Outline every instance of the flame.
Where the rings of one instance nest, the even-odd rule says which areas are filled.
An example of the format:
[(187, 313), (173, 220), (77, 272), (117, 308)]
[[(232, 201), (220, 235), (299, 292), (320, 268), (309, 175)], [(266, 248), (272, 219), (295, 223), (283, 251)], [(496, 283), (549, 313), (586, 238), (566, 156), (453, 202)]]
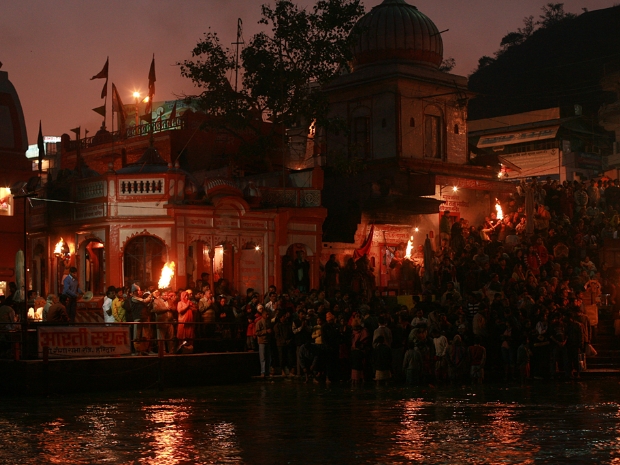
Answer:
[(496, 214), (498, 220), (503, 220), (503, 211), (498, 199), (496, 199), (496, 203), (495, 207), (497, 214), (497, 216)]
[(61, 238), (59, 242), (55, 245), (54, 252), (55, 255), (61, 255), (63, 252), (63, 248), (64, 240)]
[(411, 237), (407, 244), (405, 258), (410, 259), (411, 259), (411, 254), (413, 247), (413, 236), (411, 236)]
[(174, 275), (175, 262), (171, 262), (165, 264), (162, 270), (160, 280), (159, 278), (158, 287), (160, 289), (164, 289), (169, 287), (171, 280)]

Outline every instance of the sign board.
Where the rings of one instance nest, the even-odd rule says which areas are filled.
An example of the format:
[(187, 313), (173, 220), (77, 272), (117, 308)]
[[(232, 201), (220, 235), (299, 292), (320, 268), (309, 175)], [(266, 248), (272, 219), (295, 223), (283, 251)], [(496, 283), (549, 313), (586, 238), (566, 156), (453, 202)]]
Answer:
[(491, 147), (503, 145), (522, 143), (540, 140), (555, 138), (558, 130), (560, 126), (554, 126), (552, 127), (548, 127), (533, 129), (525, 131), (488, 135), (480, 137), (477, 146), (478, 148)]
[(100, 203), (96, 204), (90, 204), (79, 206), (74, 209), (74, 220), (84, 220), (88, 219), (101, 218), (106, 216), (106, 204)]
[(69, 326), (55, 327), (51, 326), (38, 328), (38, 355), (42, 358), (44, 347), (49, 347), (49, 358), (86, 357), (96, 357), (118, 355), (127, 355), (131, 353), (131, 339), (129, 334), (130, 326), (112, 325), (114, 326), (91, 327)]

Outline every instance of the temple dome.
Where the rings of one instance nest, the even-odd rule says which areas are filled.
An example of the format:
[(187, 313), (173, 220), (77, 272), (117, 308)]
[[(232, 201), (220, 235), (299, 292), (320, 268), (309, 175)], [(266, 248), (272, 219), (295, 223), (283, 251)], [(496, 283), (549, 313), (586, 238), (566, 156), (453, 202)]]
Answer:
[(25, 154), (28, 147), (28, 143), (24, 116), (18, 95), (14, 87), (8, 78), (8, 73), (4, 71), (0, 71), (0, 152), (5, 151), (20, 154), (25, 158)]
[(437, 69), (443, 60), (443, 45), (441, 35), (434, 23), (414, 6), (407, 3), (403, 0), (384, 0), (358, 21), (356, 27), (359, 31), (359, 37), (353, 47), (353, 69), (373, 63), (395, 60), (408, 62)]

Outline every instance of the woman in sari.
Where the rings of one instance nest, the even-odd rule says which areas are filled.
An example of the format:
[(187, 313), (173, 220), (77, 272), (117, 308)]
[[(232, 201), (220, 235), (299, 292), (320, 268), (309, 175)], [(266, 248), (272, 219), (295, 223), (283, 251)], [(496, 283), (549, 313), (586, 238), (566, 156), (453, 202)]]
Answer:
[(193, 348), (195, 333), (195, 327), (192, 323), (194, 322), (194, 312), (195, 308), (194, 304), (190, 301), (188, 291), (182, 291), (180, 300), (177, 305), (178, 316), (177, 337), (179, 343), (179, 347), (177, 350), (181, 349), (185, 352), (192, 352)]

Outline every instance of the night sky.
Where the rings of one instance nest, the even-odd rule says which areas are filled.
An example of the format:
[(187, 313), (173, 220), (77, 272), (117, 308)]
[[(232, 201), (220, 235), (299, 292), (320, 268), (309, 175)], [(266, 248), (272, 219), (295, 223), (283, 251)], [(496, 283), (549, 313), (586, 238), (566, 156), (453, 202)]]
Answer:
[[(115, 83), (125, 104), (132, 103), (134, 90), (146, 92), (150, 62), (155, 53), (157, 79), (155, 101), (172, 100), (179, 96), (196, 92), (190, 80), (181, 77), (176, 62), (190, 58), (192, 49), (209, 27), (220, 35), (222, 43), (229, 44), (235, 40), (237, 18), (241, 18), (244, 24), (243, 37), (246, 41), (263, 26), (257, 24), (263, 0), (226, 1), (222, 0), (0, 0), (0, 59), (20, 97), (26, 120), (29, 143), (36, 143), (39, 119), (45, 135), (60, 135), (79, 125), (93, 136), (103, 119), (90, 109), (104, 104), (99, 97), (104, 80), (89, 80), (103, 68), (107, 55), (110, 59), (108, 96), (111, 97), (111, 82)], [(457, 65), (453, 73), (467, 75), (473, 72), (481, 55), (492, 55), (504, 35), (522, 26), (522, 18), (531, 15), (538, 17), (546, 0), (409, 0), (422, 12), (430, 17), (443, 34), (444, 58), (454, 57)], [(583, 7), (593, 10), (610, 7), (618, 0), (565, 0), (564, 5), (567, 12), (581, 13)], [(367, 0), (364, 4), (367, 11), (382, 0)]]

